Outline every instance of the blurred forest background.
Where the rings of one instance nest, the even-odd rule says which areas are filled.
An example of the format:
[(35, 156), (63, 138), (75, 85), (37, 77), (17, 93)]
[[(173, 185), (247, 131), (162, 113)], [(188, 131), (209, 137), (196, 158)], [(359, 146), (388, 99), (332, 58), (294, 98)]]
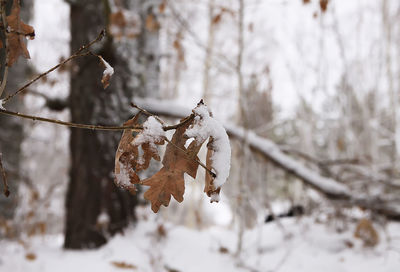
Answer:
[[(155, 216), (140, 193), (135, 197), (113, 185), (114, 155), (122, 132), (82, 130), (0, 115), (0, 150), (10, 186), (11, 197), (0, 196), (0, 271), (69, 271), (73, 269), (107, 271), (126, 269), (141, 271), (360, 271), (397, 271), (400, 264), (400, 124), (400, 2), (396, 0), (174, 0), (21, 0), (23, 20), (35, 28), (36, 38), (28, 43), (31, 60), (20, 59), (10, 70), (4, 97), (17, 90), (32, 78), (64, 60), (98, 35), (105, 27), (107, 36), (91, 48), (114, 67), (115, 72), (106, 90), (100, 81), (103, 70), (97, 58), (88, 56), (70, 62), (27, 89), (4, 106), (8, 110), (79, 123), (102, 125), (121, 125), (136, 112), (129, 106), (132, 101), (174, 125), (203, 98), (215, 117), (225, 125), (231, 140), (232, 158), (230, 177), (222, 189), (221, 202), (211, 204), (203, 192), (204, 170), (200, 170), (197, 180), (186, 177), (185, 201), (178, 203), (173, 200)], [(206, 151), (202, 150), (199, 158), (204, 162)], [(76, 253), (61, 248), (83, 250)]]

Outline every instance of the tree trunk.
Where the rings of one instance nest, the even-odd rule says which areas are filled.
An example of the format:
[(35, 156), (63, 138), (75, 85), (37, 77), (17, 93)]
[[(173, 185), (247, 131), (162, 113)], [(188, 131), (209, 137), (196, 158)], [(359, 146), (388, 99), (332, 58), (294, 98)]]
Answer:
[[(4, 115), (0, 115), (0, 151), (3, 155), (3, 163), (7, 174), (11, 195), (6, 199), (3, 194), (0, 197), (0, 221), (3, 219), (9, 220), (13, 219), (18, 200), (18, 187), (20, 179), (21, 144), (23, 140), (23, 126), (21, 120), (19, 119)], [(7, 83), (6, 90), (2, 97), (6, 96), (11, 92), (16, 91), (27, 79), (28, 61), (21, 58), (9, 69), (9, 73), (7, 79)], [(25, 22), (29, 22), (33, 4), (33, 0), (25, 0), (21, 2), (21, 17)], [(8, 103), (7, 102), (6, 109), (14, 111), (20, 111), (23, 107), (23, 100), (16, 98)], [(0, 63), (5, 63), (4, 61), (5, 53), (2, 51), (0, 58)], [(12, 1), (9, 1), (9, 8), (11, 8)]]
[[(145, 20), (148, 12), (152, 12), (152, 4), (137, 0), (129, 1), (130, 7), (142, 17), (141, 32), (135, 39), (124, 39), (117, 41), (109, 36), (100, 44), (94, 46), (95, 53), (100, 55), (116, 69), (110, 85), (105, 91), (100, 81), (104, 69), (100, 66), (97, 58), (93, 57), (81, 58), (74, 63), (71, 73), (70, 109), (72, 122), (105, 125), (113, 125), (120, 124), (131, 118), (130, 103), (134, 96), (153, 96), (158, 93), (158, 31), (154, 29), (150, 32), (146, 27)], [(65, 247), (74, 249), (99, 247), (107, 242), (107, 237), (121, 231), (131, 222), (135, 221), (134, 209), (138, 201), (136, 197), (116, 187), (113, 182), (114, 158), (121, 132), (93, 131), (72, 128), (70, 140), (71, 160), (70, 180), (66, 202), (66, 226)], [(71, 5), (71, 51), (73, 52), (97, 36), (108, 21), (109, 13), (108, 1), (85, 0), (83, 1), (69, 1)], [(105, 213), (109, 219), (106, 226), (98, 223), (99, 215)]]

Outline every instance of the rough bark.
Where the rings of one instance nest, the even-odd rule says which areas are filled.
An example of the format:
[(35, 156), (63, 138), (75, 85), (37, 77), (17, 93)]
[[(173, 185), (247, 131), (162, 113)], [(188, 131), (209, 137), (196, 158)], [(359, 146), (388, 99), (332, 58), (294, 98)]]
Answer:
[[(137, 203), (137, 197), (117, 188), (113, 182), (114, 157), (121, 134), (117, 132), (106, 132), (71, 129), (70, 147), (71, 153), (71, 161), (70, 180), (66, 202), (66, 226), (65, 247), (74, 249), (98, 247), (107, 242), (107, 237), (121, 231), (131, 222), (135, 221), (134, 209)], [(83, 58), (77, 61), (71, 71), (71, 81), (70, 106), (72, 122), (105, 125), (121, 124), (131, 117), (130, 107), (129, 103), (134, 96), (152, 96), (158, 92), (158, 33), (148, 33), (145, 26), (142, 22), (142, 32), (136, 39), (126, 40), (118, 42), (109, 37), (101, 44), (93, 49), (115, 68), (115, 73), (108, 88), (104, 90), (100, 81), (103, 70), (96, 58)], [(69, 1), (71, 5), (71, 51), (75, 51), (82, 45), (95, 38), (101, 30), (106, 27), (107, 10), (106, 1), (90, 0), (83, 1)], [(144, 18), (146, 13), (152, 10), (148, 3), (146, 8), (146, 1), (129, 1), (131, 7)], [(98, 215), (103, 212), (107, 214), (110, 220), (106, 227), (100, 227), (97, 221)]]
[[(8, 220), (13, 219), (18, 202), (18, 188), (20, 181), (21, 144), (23, 140), (23, 126), (21, 120), (4, 115), (0, 115), (0, 152), (3, 153), (3, 161), (7, 174), (11, 195), (6, 199), (3, 194), (0, 197), (0, 219), (2, 218)], [(27, 60), (21, 59), (11, 67), (8, 74), (6, 90), (3, 97), (16, 90), (27, 80), (28, 64)], [(21, 2), (21, 17), (25, 22), (29, 21), (33, 5), (33, 0), (25, 0)], [(23, 101), (20, 99), (15, 99), (6, 104), (6, 109), (14, 111), (20, 111), (23, 107)], [(0, 56), (0, 63), (4, 63), (5, 54), (3, 49)], [(11, 1), (9, 1), (11, 8)]]

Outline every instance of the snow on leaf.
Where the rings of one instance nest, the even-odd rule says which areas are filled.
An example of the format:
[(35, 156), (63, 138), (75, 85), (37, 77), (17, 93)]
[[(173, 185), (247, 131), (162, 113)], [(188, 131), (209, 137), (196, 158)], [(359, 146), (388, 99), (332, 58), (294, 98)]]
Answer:
[[(115, 161), (115, 179), (114, 181), (117, 186), (127, 190), (132, 194), (135, 194), (136, 192), (135, 184), (139, 184), (140, 180), (135, 171), (137, 166), (138, 147), (131, 144), (135, 137), (132, 135), (133, 131), (128, 129), (124, 131), (120, 141), (116, 152)], [(139, 124), (139, 114), (133, 118), (124, 123), (125, 126), (134, 126)]]
[[(137, 174), (137, 172), (148, 168), (152, 158), (160, 162), (160, 158), (156, 145), (164, 145), (164, 131), (162, 125), (153, 117), (149, 117), (143, 124), (143, 130), (138, 135), (134, 136), (133, 131), (128, 129), (123, 132), (116, 154), (115, 161), (115, 184), (120, 187), (127, 190), (133, 194), (135, 194), (136, 190), (135, 185), (139, 184), (140, 180)], [(139, 119), (141, 112), (133, 118), (125, 123), (123, 124), (126, 126), (131, 126), (140, 125)], [(140, 155), (139, 149), (140, 145), (144, 153)]]
[(101, 62), (105, 69), (103, 73), (103, 75), (101, 81), (103, 85), (103, 88), (106, 89), (109, 85), (110, 84), (109, 82), (111, 78), (114, 73), (114, 68), (106, 61), (100, 56), (99, 57), (99, 58)]
[(7, 55), (8, 59), (7, 66), (11, 67), (17, 60), (21, 56), (25, 57), (26, 59), (30, 59), (30, 55), (24, 42), (22, 36), (25, 36), (31, 39), (35, 38), (35, 33), (33, 27), (24, 23), (20, 18), (20, 5), (18, 0), (14, 0), (10, 15), (7, 18), (7, 25), (8, 23), (7, 32), (7, 38), (8, 42)]
[(161, 205), (168, 206), (172, 195), (178, 202), (182, 202), (185, 189), (184, 173), (188, 174), (195, 179), (198, 167), (197, 156), (203, 142), (193, 141), (191, 143), (186, 149), (185, 146), (187, 139), (184, 134), (186, 130), (194, 121), (193, 116), (190, 116), (183, 125), (177, 128), (170, 142), (167, 146), (163, 161), (163, 166), (160, 171), (151, 177), (142, 181), (142, 184), (151, 187), (144, 193), (144, 198), (151, 201), (152, 211), (157, 213)]
[(205, 191), (209, 197), (214, 196), (211, 200), (215, 202), (218, 198), (214, 195), (218, 195), (220, 187), (225, 183), (229, 175), (230, 167), (231, 150), (229, 138), (223, 126), (218, 121), (213, 118), (207, 108), (203, 103), (201, 103), (192, 111), (196, 115), (194, 123), (186, 132), (186, 135), (191, 138), (193, 137), (198, 141), (204, 141), (210, 137), (210, 141), (208, 144), (208, 152), (207, 156), (208, 166), (216, 173), (216, 177), (212, 178), (208, 173), (206, 176), (206, 186)]
[(160, 157), (158, 153), (157, 146), (155, 145), (164, 145), (165, 141), (165, 133), (163, 129), (162, 124), (153, 117), (151, 115), (146, 121), (143, 125), (143, 131), (135, 137), (133, 141), (132, 140), (132, 145), (137, 146), (141, 146), (143, 153), (140, 157), (138, 155), (136, 169), (137, 171), (147, 169), (149, 165), (152, 158), (160, 162)]

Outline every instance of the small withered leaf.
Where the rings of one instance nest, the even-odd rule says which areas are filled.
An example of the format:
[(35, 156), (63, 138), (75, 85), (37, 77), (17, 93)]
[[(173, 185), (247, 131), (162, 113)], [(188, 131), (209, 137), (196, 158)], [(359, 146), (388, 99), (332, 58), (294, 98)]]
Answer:
[(319, 2), (320, 8), (322, 12), (326, 12), (327, 11), (328, 3), (329, 5), (329, 0), (320, 0)]
[(30, 261), (32, 261), (36, 260), (37, 257), (36, 254), (32, 253), (27, 253), (25, 256), (26, 259)]
[(8, 23), (7, 34), (8, 45), (7, 52), (7, 57), (8, 59), (7, 66), (11, 67), (17, 60), (21, 55), (27, 59), (31, 57), (24, 42), (22, 36), (28, 37), (33, 40), (35, 33), (33, 27), (24, 23), (20, 18), (20, 6), (18, 0), (14, 0), (12, 5), (11, 14), (7, 18), (7, 25)]
[(151, 32), (152, 32), (156, 31), (160, 29), (160, 25), (155, 15), (154, 14), (150, 14), (148, 15), (147, 15), (145, 23), (146, 29)]
[(220, 13), (213, 17), (212, 22), (212, 24), (217, 24), (221, 22), (222, 16), (222, 12), (220, 12)]
[(114, 73), (114, 69), (103, 57), (99, 56), (100, 63), (103, 67), (104, 68), (103, 75), (101, 81), (102, 84), (104, 89), (105, 89), (109, 86), (111, 77)]
[(120, 261), (111, 261), (111, 264), (115, 267), (122, 269), (137, 269), (137, 265), (136, 267), (135, 265)]
[(159, 13), (162, 14), (164, 13), (167, 5), (167, 1), (165, 0), (163, 0), (159, 6)]

